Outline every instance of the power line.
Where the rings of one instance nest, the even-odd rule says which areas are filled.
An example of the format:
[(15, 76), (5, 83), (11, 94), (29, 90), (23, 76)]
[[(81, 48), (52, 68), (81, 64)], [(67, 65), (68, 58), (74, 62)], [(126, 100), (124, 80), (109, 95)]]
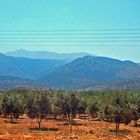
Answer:
[(140, 31), (140, 28), (122, 28), (118, 29), (51, 29), (53, 30), (49, 29), (44, 29), (46, 30), (40, 29), (26, 29), (22, 30), (18, 29), (14, 30), (15, 29), (5, 30), (0, 30), (0, 32), (59, 32), (57, 31), (62, 32), (86, 32), (101, 31)]
[(104, 42), (140, 42), (140, 40), (97, 40), (99, 41), (95, 40), (78, 40), (74, 41), (70, 40), (65, 40), (59, 41), (61, 40), (55, 41), (57, 40), (52, 41), (54, 40), (47, 40), (49, 41), (45, 40), (33, 40), (35, 41), (31, 40), (25, 40), (27, 41), (21, 40), (0, 40), (0, 42), (16, 42), (14, 43), (19, 42), (24, 42), (22, 43), (27, 42), (42, 42), (40, 43), (47, 42), (45, 43), (50, 42), (56, 43), (60, 42), (64, 42), (65, 44), (65, 42), (69, 43), (72, 42), (76, 42), (80, 43), (84, 42), (88, 43), (89, 42), (99, 42), (97, 43)]
[(11, 35), (15, 35), (20, 36), (18, 35), (22, 36), (29, 35), (37, 36), (38, 35), (39, 36), (44, 35), (42, 36), (47, 35), (60, 35), (58, 36), (63, 35), (79, 35), (79, 36), (83, 35), (81, 36), (86, 35), (140, 35), (140, 33), (132, 32), (134, 33), (114, 33), (116, 32), (109, 33), (105, 32), (107, 33), (25, 33), (27, 34), (23, 33), (3, 33), (1, 34), (0, 32), (0, 35), (5, 36)]
[(76, 39), (74, 38), (79, 39), (85, 39), (83, 38), (88, 39), (119, 39), (117, 38), (122, 39), (120, 38), (127, 39), (140, 39), (140, 37), (94, 37), (96, 36), (90, 37), (82, 37), (84, 36), (80, 37), (70, 37), (66, 36), (62, 37), (63, 36), (59, 37), (61, 36), (55, 37), (46, 37), (48, 36), (44, 37), (39, 37), (41, 36), (37, 37), (36, 36), (34, 37), (30, 36), (28, 37), (26, 36), (22, 37), (18, 36), (12, 37), (14, 36), (10, 37), (11, 36), (7, 37), (0, 36), (0, 39), (8, 39), (6, 38), (11, 39), (21, 39), (19, 38), (26, 39), (30, 38), (33, 39), (49, 39), (47, 38), (52, 39), (65, 39), (63, 38)]
[[(140, 35), (140, 29), (133, 28), (125, 29), (127, 28), (121, 29), (122, 28), (118, 29), (80, 29), (76, 30), (72, 29), (44, 30), (36, 30), (32, 29), (24, 30), (0, 30), (0, 42), (9, 43), (66, 43), (64, 46), (77, 46), (77, 44), (73, 45), (75, 44), (70, 45), (68, 44), (67, 43), (111, 43), (127, 43), (127, 42), (132, 43), (134, 43), (130, 45), (126, 44), (127, 45), (121, 44), (113, 44), (115, 45), (109, 44), (103, 44), (101, 45), (91, 44), (91, 46), (139, 46), (139, 44), (133, 44), (135, 43), (139, 43), (140, 41), (140, 36), (136, 36), (139, 35)], [(59, 45), (51, 44), (48, 46), (61, 46), (63, 45)], [(90, 45), (83, 44), (83, 46), (88, 46)], [(32, 46), (30, 45), (32, 44), (27, 44), (27, 46)], [(22, 44), (19, 46), (24, 45), (24, 46), (26, 45)], [(92, 40), (92, 39), (96, 39), (97, 40)], [(35, 45), (31, 45), (33, 46), (35, 46)], [(27, 40), (22, 40), (25, 39)], [(63, 40), (58, 40), (61, 39)], [(38, 45), (39, 46), (42, 44)]]
[[(54, 45), (50, 44), (46, 45), (48, 44), (37, 44), (39, 45), (35, 44), (20, 44), (20, 46), (59, 46), (57, 47), (62, 46), (73, 46), (71, 47), (82, 46), (80, 47), (85, 46), (113, 46), (111, 47), (116, 46), (116, 47), (119, 46), (123, 46), (121, 47), (129, 46), (133, 47), (131, 46), (136, 46), (140, 47), (140, 43), (139, 45), (130, 45), (126, 44), (122, 45), (117, 44), (119, 45), (112, 45), (110, 44), (106, 45), (108, 44), (104, 45), (106, 44), (100, 45), (96, 44), (98, 45), (95, 44), (91, 45), (84, 44), (86, 45), (83, 44), (81, 45), (74, 44), (76, 45), (63, 44), (59, 45), (55, 44), (57, 45), (52, 44)], [(19, 44), (0, 44), (2, 46), (19, 46)]]

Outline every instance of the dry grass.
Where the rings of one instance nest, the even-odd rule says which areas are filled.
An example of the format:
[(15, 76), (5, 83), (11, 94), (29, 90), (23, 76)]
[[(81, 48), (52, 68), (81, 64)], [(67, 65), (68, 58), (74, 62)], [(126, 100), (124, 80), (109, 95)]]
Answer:
[(123, 125), (121, 125), (121, 130), (117, 136), (114, 131), (115, 127), (115, 125), (111, 123), (102, 122), (96, 121), (92, 121), (88, 122), (87, 120), (76, 120), (77, 124), (72, 126), (73, 133), (70, 137), (69, 130), (69, 125), (66, 125), (61, 122), (53, 120), (51, 120), (43, 121), (42, 126), (42, 130), (40, 130), (36, 129), (37, 125), (36, 122), (24, 116), (23, 118), (19, 120), (19, 123), (15, 124), (6, 123), (4, 118), (0, 118), (0, 140), (140, 140), (140, 128), (133, 127), (132, 125), (127, 126)]

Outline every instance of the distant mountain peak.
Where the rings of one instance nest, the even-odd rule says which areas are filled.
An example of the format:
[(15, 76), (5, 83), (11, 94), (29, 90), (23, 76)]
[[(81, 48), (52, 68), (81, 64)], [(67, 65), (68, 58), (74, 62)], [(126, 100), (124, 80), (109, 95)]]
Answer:
[(87, 56), (85, 55), (90, 55), (94, 56), (93, 54), (85, 53), (79, 52), (81, 53), (60, 53), (45, 51), (29, 51), (22, 49), (18, 50), (12, 52), (8, 52), (4, 54), (15, 57), (23, 57), (37, 59), (51, 59), (60, 60), (64, 60), (71, 61), (80, 57)]

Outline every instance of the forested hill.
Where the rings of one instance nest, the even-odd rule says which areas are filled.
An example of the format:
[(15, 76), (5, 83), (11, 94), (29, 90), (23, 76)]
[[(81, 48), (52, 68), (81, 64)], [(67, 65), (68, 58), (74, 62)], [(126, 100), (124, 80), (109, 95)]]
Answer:
[(114, 82), (125, 81), (137, 78), (140, 78), (140, 66), (137, 64), (133, 62), (129, 61), (122, 61), (114, 59), (104, 57), (100, 57), (84, 56), (86, 57), (79, 58), (57, 69), (53, 72), (47, 75), (40, 80), (42, 81), (48, 85), (49, 87), (60, 88), (76, 89), (79, 88), (87, 88), (93, 86), (98, 84), (96, 83), (102, 83), (102, 84)]
[(45, 59), (33, 59), (18, 57), (13, 57), (7, 56), (3, 54), (0, 54), (0, 76), (10, 76), (26, 78), (32, 79), (36, 79), (47, 74), (51, 72), (56, 68), (61, 66), (65, 64), (65, 62), (64, 61)]
[(39, 83), (36, 81), (24, 78), (15, 77), (11, 76), (0, 76), (0, 90), (6, 90), (19, 87), (31, 88), (44, 87), (46, 86), (44, 86), (40, 83)]

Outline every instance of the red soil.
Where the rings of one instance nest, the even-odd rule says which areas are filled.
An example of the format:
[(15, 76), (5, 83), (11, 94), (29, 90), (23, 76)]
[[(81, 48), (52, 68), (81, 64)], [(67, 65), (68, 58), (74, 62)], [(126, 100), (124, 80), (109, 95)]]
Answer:
[(118, 135), (115, 134), (115, 124), (103, 122), (95, 121), (80, 120), (76, 120), (77, 125), (72, 126), (72, 133), (70, 136), (69, 129), (69, 125), (65, 125), (61, 122), (53, 120), (47, 120), (42, 122), (42, 130), (34, 129), (37, 127), (37, 123), (34, 121), (24, 116), (23, 118), (19, 120), (19, 123), (15, 124), (5, 123), (6, 119), (0, 118), (0, 140), (140, 140), (140, 127), (138, 128), (134, 127), (133, 124), (126, 126), (122, 124), (120, 128), (120, 131)]

